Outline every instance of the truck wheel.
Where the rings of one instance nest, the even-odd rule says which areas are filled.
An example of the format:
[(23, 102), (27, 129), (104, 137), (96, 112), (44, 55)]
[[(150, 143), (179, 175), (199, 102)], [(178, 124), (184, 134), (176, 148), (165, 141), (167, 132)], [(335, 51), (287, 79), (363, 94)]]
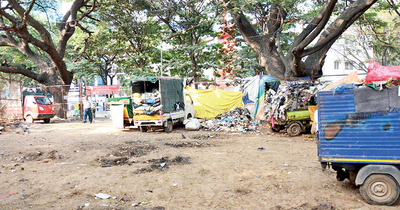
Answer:
[(293, 136), (292, 137), (300, 135), (301, 131), (302, 131), (301, 126), (299, 123), (292, 123), (287, 130), (287, 134), (288, 132), (289, 136)]
[(26, 122), (29, 123), (33, 123), (34, 121), (33, 117), (29, 115), (26, 117)]
[(140, 126), (139, 128), (141, 132), (147, 132), (148, 128), (149, 127), (144, 126)]
[(363, 184), (360, 188), (360, 193), (364, 198), (366, 202), (372, 205), (391, 205), (396, 201), (399, 196), (399, 187), (396, 181), (392, 177), (388, 175), (376, 174), (372, 174), (365, 180)]
[(168, 133), (172, 132), (173, 128), (173, 124), (172, 121), (167, 121), (167, 124), (165, 128), (164, 129), (166, 133)]
[(45, 118), (47, 119), (43, 119), (44, 123), (49, 123), (50, 122), (50, 118)]

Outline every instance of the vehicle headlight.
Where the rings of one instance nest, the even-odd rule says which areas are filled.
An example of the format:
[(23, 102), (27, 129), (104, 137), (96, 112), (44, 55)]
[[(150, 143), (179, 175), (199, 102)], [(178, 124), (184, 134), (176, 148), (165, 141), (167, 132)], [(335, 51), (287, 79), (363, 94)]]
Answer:
[(39, 110), (42, 111), (44, 111), (44, 108), (40, 106), (39, 105)]

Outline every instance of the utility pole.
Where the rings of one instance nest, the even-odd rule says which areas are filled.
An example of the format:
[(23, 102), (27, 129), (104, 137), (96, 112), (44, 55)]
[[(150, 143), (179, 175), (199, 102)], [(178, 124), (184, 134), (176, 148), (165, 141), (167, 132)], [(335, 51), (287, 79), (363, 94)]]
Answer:
[(163, 55), (162, 42), (161, 45), (161, 73), (160, 71), (161, 75), (159, 76), (162, 76), (163, 72)]
[(80, 118), (83, 119), (83, 111), (82, 96), (82, 84), (79, 84), (79, 98), (80, 102), (79, 106), (80, 110)]

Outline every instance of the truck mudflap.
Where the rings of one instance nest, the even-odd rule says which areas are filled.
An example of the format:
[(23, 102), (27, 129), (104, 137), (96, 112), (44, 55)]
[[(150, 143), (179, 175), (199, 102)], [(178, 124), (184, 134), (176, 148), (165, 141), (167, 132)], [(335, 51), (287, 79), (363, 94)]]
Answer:
[(355, 181), (355, 185), (357, 186), (362, 185), (367, 177), (372, 174), (387, 174), (393, 177), (397, 182), (398, 183), (400, 183), (400, 170), (394, 166), (392, 165), (367, 165), (363, 167), (358, 171), (357, 176)]

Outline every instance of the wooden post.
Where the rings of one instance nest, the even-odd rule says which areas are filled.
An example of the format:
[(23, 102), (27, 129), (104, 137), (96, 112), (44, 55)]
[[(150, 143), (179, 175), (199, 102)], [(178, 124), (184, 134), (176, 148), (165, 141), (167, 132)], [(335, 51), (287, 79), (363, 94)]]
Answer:
[(79, 103), (80, 111), (80, 118), (83, 119), (83, 111), (82, 96), (82, 84), (79, 84), (79, 97), (80, 105)]

